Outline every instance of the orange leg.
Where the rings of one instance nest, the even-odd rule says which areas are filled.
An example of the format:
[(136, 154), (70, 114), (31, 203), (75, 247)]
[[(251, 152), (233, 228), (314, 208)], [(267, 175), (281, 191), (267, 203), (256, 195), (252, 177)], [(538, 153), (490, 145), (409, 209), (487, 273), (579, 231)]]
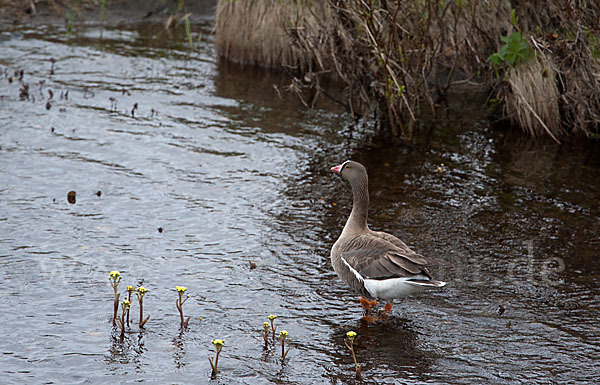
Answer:
[(363, 297), (360, 298), (360, 303), (364, 310), (364, 312), (363, 319), (370, 323), (374, 323), (375, 322), (372, 316), (371, 315), (371, 310), (377, 305), (377, 301), (375, 300), (369, 300)]
[(370, 310), (376, 306), (377, 305), (377, 301), (375, 300), (369, 300), (363, 297), (361, 297), (360, 300), (361, 305), (366, 311)]
[(392, 305), (391, 303), (387, 303), (384, 307), (384, 309), (380, 311), (380, 318), (383, 319), (387, 319), (388, 313), (390, 313), (391, 309), (392, 309)]

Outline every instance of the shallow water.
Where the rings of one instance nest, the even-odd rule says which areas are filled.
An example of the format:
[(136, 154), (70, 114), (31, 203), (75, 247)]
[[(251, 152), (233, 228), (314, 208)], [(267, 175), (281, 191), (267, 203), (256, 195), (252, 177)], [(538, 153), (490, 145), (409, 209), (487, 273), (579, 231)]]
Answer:
[[(287, 78), (217, 62), (211, 32), (212, 14), (193, 23), (194, 32), (203, 31), (203, 40), (191, 52), (182, 33), (165, 34), (161, 24), (126, 25), (103, 30), (80, 27), (69, 37), (61, 26), (25, 27), (0, 34), (0, 247), (2, 314), (2, 383), (207, 383), (210, 379), (211, 339), (226, 339), (216, 383), (353, 383), (353, 361), (343, 342), (347, 330), (359, 332), (357, 352), (365, 383), (433, 383), (474, 384), (595, 382), (600, 375), (600, 272), (598, 258), (600, 226), (600, 150), (588, 144), (533, 144), (510, 132), (493, 129), (468, 102), (455, 104), (433, 136), (410, 145), (392, 145), (372, 138), (369, 127), (355, 126), (334, 107), (326, 104), (311, 112), (284, 91)], [(328, 170), (350, 157), (364, 163), (370, 171), (371, 227), (397, 234), (419, 252), (437, 259), (436, 276), (450, 283), (442, 290), (397, 302), (387, 323), (363, 325), (357, 299), (334, 275), (327, 256), (350, 210), (350, 188)], [(148, 287), (143, 309), (152, 316), (143, 332), (133, 325), (121, 344), (111, 326), (112, 293), (107, 274), (112, 270), (122, 271), (123, 283)], [(276, 350), (264, 350), (260, 332), (268, 314), (278, 314), (277, 324), (288, 331), (292, 349), (283, 365)], [(174, 285), (187, 286), (190, 297), (183, 310), (192, 317), (188, 329), (180, 332)], [(29, 98), (19, 98), (23, 82), (29, 84)], [(76, 204), (67, 203), (67, 192), (77, 191)], [(138, 306), (134, 299), (132, 318), (137, 321)], [(14, 73), (23, 69), (22, 83)]]

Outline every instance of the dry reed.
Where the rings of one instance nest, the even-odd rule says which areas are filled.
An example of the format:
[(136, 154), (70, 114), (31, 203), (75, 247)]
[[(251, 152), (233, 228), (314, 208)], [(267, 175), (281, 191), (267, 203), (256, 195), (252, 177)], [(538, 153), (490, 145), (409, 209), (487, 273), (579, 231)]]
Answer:
[(307, 53), (292, 43), (290, 35), (293, 31), (307, 31), (311, 35), (317, 33), (319, 26), (318, 20), (326, 17), (325, 13), (327, 9), (323, 3), (300, 0), (296, 1), (272, 1), (252, 0), (242, 1), (226, 0), (218, 2), (215, 21), (216, 43), (220, 55), (234, 62), (251, 65), (258, 65), (270, 68), (292, 67), (298, 68), (302, 71), (311, 71), (311, 67), (304, 64), (312, 62), (312, 57), (307, 58)]
[[(599, 5), (593, 2), (564, 3), (558, 0), (538, 0), (517, 4), (513, 10), (509, 0), (467, 1), (428, 0), (413, 2), (362, 0), (329, 0), (325, 2), (261, 0), (243, 1), (219, 0), (217, 12), (217, 45), (221, 55), (237, 62), (276, 68), (295, 69), (292, 90), (313, 87), (320, 94), (322, 77), (335, 78), (345, 85), (348, 111), (365, 115), (375, 110), (379, 120), (392, 134), (410, 138), (417, 119), (423, 107), (435, 116), (437, 99), (445, 97), (451, 89), (474, 87), (498, 94), (505, 105), (506, 117), (533, 136), (547, 135), (556, 139), (569, 132), (594, 136), (598, 134), (600, 103), (600, 75), (598, 58), (600, 54)], [(537, 55), (531, 61), (494, 69), (487, 58), (502, 47), (501, 37), (519, 31)]]
[(505, 106), (508, 118), (514, 123), (519, 125), (533, 137), (538, 137), (547, 134), (554, 140), (558, 142), (557, 136), (564, 134), (560, 121), (559, 102), (559, 94), (556, 81), (557, 72), (553, 63), (545, 57), (539, 57), (523, 65), (510, 69), (504, 77), (510, 88), (510, 92), (505, 94)]

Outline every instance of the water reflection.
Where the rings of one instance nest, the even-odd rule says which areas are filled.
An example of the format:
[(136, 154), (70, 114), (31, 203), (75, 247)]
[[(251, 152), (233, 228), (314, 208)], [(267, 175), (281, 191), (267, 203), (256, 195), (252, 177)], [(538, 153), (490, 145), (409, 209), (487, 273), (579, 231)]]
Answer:
[(131, 352), (134, 348), (132, 344), (135, 343), (130, 339), (130, 335), (126, 335), (126, 336), (121, 342), (120, 335), (120, 331), (116, 330), (111, 336), (111, 340), (110, 347), (108, 351), (109, 355), (107, 357), (107, 364), (126, 364), (130, 362), (131, 358)]
[(137, 337), (137, 343), (134, 345), (133, 350), (135, 353), (133, 360), (136, 365), (136, 370), (141, 370), (143, 366), (142, 357), (147, 349), (145, 347), (144, 337), (144, 333), (140, 332)]
[(185, 355), (186, 357), (185, 341), (184, 336), (185, 332), (184, 330), (180, 330), (177, 336), (173, 338), (172, 342), (173, 350), (173, 358), (176, 368), (183, 368), (186, 364)]
[[(368, 382), (380, 372), (385, 373), (386, 369), (393, 367), (396, 373), (394, 377), (397, 382), (403, 379), (414, 381), (426, 381), (434, 357), (431, 352), (426, 352), (419, 348), (419, 343), (416, 332), (412, 329), (411, 320), (394, 316), (390, 316), (387, 320), (378, 322), (374, 324), (362, 320), (355, 322), (354, 326), (348, 325), (345, 329), (356, 331), (358, 336), (355, 341), (355, 351), (359, 365), (362, 369), (361, 377)], [(344, 343), (346, 332), (336, 331), (330, 335), (330, 339), (335, 342), (335, 350), (334, 363), (343, 370), (332, 377), (343, 382), (348, 382), (354, 378), (354, 363), (351, 355)]]

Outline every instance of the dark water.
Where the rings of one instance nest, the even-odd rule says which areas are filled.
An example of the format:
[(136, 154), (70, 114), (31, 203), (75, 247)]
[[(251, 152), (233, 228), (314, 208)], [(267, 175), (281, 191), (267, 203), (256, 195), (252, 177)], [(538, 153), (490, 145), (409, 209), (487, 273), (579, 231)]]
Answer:
[[(600, 271), (598, 258), (600, 245), (600, 169), (598, 149), (590, 145), (531, 144), (520, 136), (491, 128), (467, 102), (457, 103), (433, 136), (410, 145), (392, 145), (373, 139), (369, 127), (355, 126), (331, 105), (310, 112), (285, 92), (286, 79), (217, 62), (213, 43), (211, 14), (193, 24), (194, 32), (204, 32), (197, 49), (190, 51), (183, 33), (164, 33), (160, 24), (136, 25), (104, 30), (102, 41), (97, 28), (80, 28), (69, 38), (59, 26), (23, 28), (0, 34), (0, 247), (2, 315), (0, 330), (2, 384), (80, 383), (209, 383), (212, 338), (226, 339), (216, 383), (353, 384), (353, 361), (343, 342), (347, 330), (359, 333), (357, 349), (365, 383), (447, 383), (451, 384), (592, 383), (600, 377)], [(350, 188), (330, 173), (328, 168), (350, 158), (363, 162), (370, 170), (371, 227), (395, 233), (421, 253), (438, 259), (437, 276), (449, 282), (447, 288), (397, 303), (387, 323), (363, 325), (357, 299), (333, 273), (328, 254), (350, 210)], [(143, 284), (148, 290), (144, 311), (152, 316), (143, 333), (133, 325), (121, 344), (111, 326), (112, 294), (107, 275), (112, 270), (122, 271), (122, 286)], [(287, 330), (292, 348), (283, 365), (276, 351), (264, 351), (260, 332), (268, 314), (277, 314), (278, 328)], [(180, 333), (174, 286), (187, 286), (190, 297), (183, 310), (192, 317), (188, 330)], [(29, 87), (29, 97), (20, 101), (19, 70)], [(67, 192), (77, 191), (76, 204), (67, 203)], [(137, 322), (136, 300), (131, 314)], [(52, 75), (50, 57), (56, 60)]]

